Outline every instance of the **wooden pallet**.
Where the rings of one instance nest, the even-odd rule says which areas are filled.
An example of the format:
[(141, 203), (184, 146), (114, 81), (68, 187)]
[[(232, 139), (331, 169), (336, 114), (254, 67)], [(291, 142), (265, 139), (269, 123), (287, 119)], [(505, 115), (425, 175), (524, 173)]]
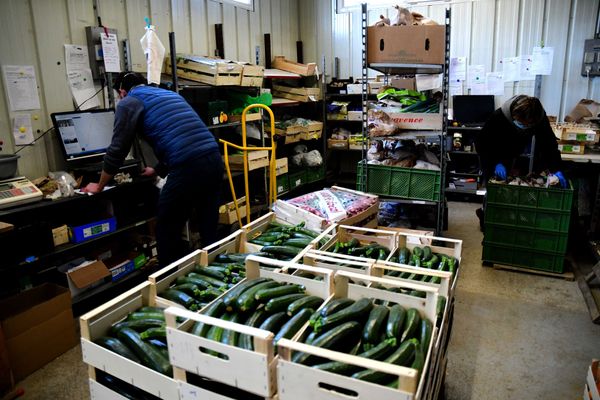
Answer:
[(600, 261), (592, 267), (591, 271), (587, 272), (582, 271), (581, 267), (574, 263), (574, 268), (578, 271), (577, 282), (585, 301), (593, 323), (600, 324), (600, 303), (596, 299), (600, 297)]
[(533, 269), (529, 268), (512, 266), (508, 265), (491, 263), (492, 267), (496, 270), (507, 270), (534, 274), (564, 279), (568, 281), (574, 281), (575, 277), (573, 272), (569, 271), (562, 273), (557, 273), (546, 271)]

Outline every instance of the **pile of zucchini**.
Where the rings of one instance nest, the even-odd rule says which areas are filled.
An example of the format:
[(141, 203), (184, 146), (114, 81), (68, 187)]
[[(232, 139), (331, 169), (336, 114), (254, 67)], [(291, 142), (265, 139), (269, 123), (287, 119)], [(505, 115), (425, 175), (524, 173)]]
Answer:
[[(398, 250), (398, 255), (390, 258), (390, 262), (396, 262), (413, 266), (444, 271), (448, 271), (454, 274), (458, 265), (456, 258), (442, 254), (433, 253), (428, 245), (423, 247), (414, 247), (412, 253), (406, 248), (402, 248)], [(423, 282), (440, 283), (441, 279), (437, 277), (422, 275), (406, 272), (392, 271), (387, 271), (386, 274), (404, 279), (419, 280)]]
[(266, 230), (262, 232), (248, 242), (261, 246), (261, 253), (266, 253), (268, 257), (287, 261), (293, 259), (296, 255), (309, 246), (312, 241), (318, 237), (319, 233), (313, 231), (308, 229), (304, 228), (304, 222), (294, 226), (290, 225), (286, 225), (275, 221), (271, 221)]
[(230, 263), (212, 263), (206, 267), (196, 265), (193, 271), (184, 276), (179, 276), (171, 287), (159, 293), (160, 297), (167, 299), (183, 306), (187, 309), (193, 311), (197, 311), (212, 301), (239, 282), (245, 277), (245, 272), (244, 265), (234, 261)]
[(357, 239), (353, 238), (347, 242), (336, 242), (332, 252), (335, 253), (344, 254), (359, 257), (381, 260), (387, 259), (390, 253), (390, 249), (375, 242), (370, 243), (366, 245), (361, 244)]
[(124, 320), (112, 325), (107, 336), (102, 336), (93, 342), (122, 356), (168, 376), (172, 376), (172, 367), (169, 362), (168, 350), (166, 336), (166, 326), (163, 308), (145, 306), (129, 314)]
[[(304, 286), (284, 283), (265, 278), (258, 278), (243, 282), (207, 307), (202, 314), (217, 318), (267, 330), (275, 334), (274, 343), (283, 338), (290, 339), (306, 322), (314, 312), (323, 302), (323, 298), (306, 294)], [(236, 332), (198, 322), (192, 328), (190, 333), (225, 344), (239, 347), (249, 350), (253, 350), (253, 337)]]
[[(407, 310), (399, 304), (389, 306), (374, 303), (371, 299), (363, 298), (356, 301), (346, 298), (340, 298), (331, 301), (310, 318), (310, 327), (304, 335), (303, 342), (314, 346), (407, 367), (422, 370), (427, 350), (431, 339), (433, 327), (431, 321), (421, 316), (418, 310), (411, 308)], [(398, 381), (394, 376), (377, 371), (362, 368), (358, 366), (324, 359), (307, 353), (295, 352), (292, 357), (293, 361), (322, 370), (376, 383), (397, 387)]]

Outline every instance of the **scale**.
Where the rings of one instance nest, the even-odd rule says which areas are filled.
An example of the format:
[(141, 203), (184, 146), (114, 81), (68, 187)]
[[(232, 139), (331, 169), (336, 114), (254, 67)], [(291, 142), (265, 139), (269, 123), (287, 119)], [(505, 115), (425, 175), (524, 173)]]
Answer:
[(43, 194), (31, 181), (24, 177), (17, 177), (4, 180), (0, 180), (0, 209), (42, 200)]

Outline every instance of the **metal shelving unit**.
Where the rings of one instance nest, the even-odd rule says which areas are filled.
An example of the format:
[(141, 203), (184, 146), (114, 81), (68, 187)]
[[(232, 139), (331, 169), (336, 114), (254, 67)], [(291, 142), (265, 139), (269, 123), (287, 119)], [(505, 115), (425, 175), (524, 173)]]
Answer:
[[(381, 198), (389, 199), (397, 203), (425, 205), (436, 208), (436, 234), (440, 235), (444, 227), (446, 203), (445, 195), (446, 177), (446, 161), (447, 155), (445, 135), (448, 130), (449, 67), (450, 57), (450, 9), (446, 9), (445, 22), (445, 28), (444, 64), (438, 64), (367, 63), (367, 5), (362, 3), (362, 97), (363, 102), (362, 125), (362, 136), (371, 140), (398, 140), (428, 138), (434, 138), (439, 141), (440, 151), (440, 175), (439, 180), (435, 180), (435, 191), (431, 199), (398, 196), (393, 194), (380, 194)], [(441, 105), (443, 114), (441, 130), (406, 130), (398, 135), (369, 138), (368, 125), (368, 102), (367, 87), (368, 69), (372, 69), (386, 74), (386, 81), (388, 75), (440, 74), (444, 74), (442, 86), (443, 98)], [(363, 168), (359, 168), (357, 184), (359, 190), (369, 191), (369, 166), (366, 162), (366, 157), (369, 145), (365, 139), (363, 143)], [(405, 179), (418, 180), (411, 177), (402, 176), (389, 183), (389, 187), (396, 186), (400, 183), (410, 185)], [(390, 175), (394, 173), (394, 169), (411, 171), (410, 169), (395, 167), (388, 167)], [(417, 170), (416, 174), (423, 170)]]

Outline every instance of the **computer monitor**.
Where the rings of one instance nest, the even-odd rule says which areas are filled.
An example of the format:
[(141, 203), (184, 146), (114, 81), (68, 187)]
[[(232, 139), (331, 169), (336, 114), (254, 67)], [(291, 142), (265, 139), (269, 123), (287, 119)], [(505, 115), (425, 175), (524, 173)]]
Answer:
[(113, 134), (114, 114), (114, 109), (100, 109), (98, 110), (74, 111), (66, 112), (52, 113), (51, 116), (55, 130), (59, 135), (62, 150), (67, 161), (81, 161), (90, 162), (99, 161), (105, 153), (111, 142)]
[(465, 125), (478, 125), (483, 126), (495, 109), (495, 97), (492, 95), (457, 95), (453, 97), (453, 120)]

